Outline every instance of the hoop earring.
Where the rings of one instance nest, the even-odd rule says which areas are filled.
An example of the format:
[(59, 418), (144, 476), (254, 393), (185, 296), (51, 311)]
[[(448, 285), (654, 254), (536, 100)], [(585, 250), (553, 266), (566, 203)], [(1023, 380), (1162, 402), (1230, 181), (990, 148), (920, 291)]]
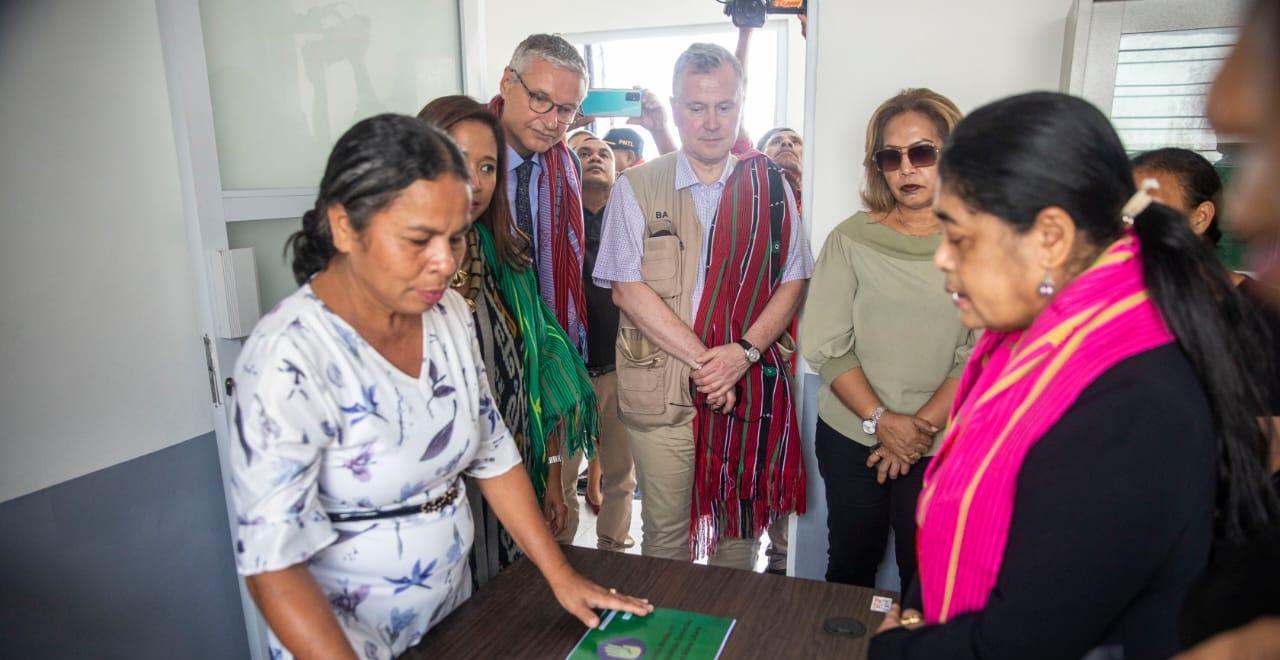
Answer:
[(1039, 287), (1038, 292), (1040, 296), (1045, 298), (1052, 297), (1056, 291), (1056, 286), (1051, 274), (1046, 273), (1045, 277)]

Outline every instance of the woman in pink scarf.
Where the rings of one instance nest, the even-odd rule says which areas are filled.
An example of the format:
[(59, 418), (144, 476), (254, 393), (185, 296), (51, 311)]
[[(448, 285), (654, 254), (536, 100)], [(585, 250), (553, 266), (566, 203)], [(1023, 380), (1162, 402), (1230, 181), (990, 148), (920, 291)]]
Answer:
[(1209, 250), (1176, 213), (1136, 191), (1124, 149), (1106, 117), (1085, 101), (1057, 93), (1015, 96), (981, 108), (961, 122), (942, 151), (940, 193), (934, 204), (947, 236), (935, 255), (964, 324), (985, 330), (962, 377), (943, 444), (927, 472), (917, 511), (919, 580), (904, 599), (905, 611), (891, 610), (871, 647), (870, 658), (1166, 658), (1178, 651), (1177, 614), (1192, 583), (1205, 566), (1215, 534), (1243, 536), (1275, 519), (1280, 511), (1264, 471), (1268, 440), (1254, 418), (1264, 407), (1260, 368), (1265, 362), (1258, 324)]

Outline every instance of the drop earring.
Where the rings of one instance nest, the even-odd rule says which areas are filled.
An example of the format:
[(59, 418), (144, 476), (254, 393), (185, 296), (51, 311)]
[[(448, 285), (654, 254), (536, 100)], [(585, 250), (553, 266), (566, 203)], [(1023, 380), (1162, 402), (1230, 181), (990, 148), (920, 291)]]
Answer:
[(1051, 274), (1046, 273), (1045, 277), (1039, 287), (1038, 292), (1040, 296), (1045, 298), (1052, 297), (1056, 291), (1056, 286)]

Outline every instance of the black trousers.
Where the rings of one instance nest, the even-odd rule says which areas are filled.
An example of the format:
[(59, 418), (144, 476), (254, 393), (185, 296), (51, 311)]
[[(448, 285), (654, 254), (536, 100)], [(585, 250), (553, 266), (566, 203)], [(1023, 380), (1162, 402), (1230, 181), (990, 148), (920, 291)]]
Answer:
[(915, 511), (924, 473), (930, 459), (925, 457), (911, 467), (907, 475), (877, 483), (876, 469), (865, 467), (871, 449), (839, 433), (819, 418), (815, 441), (816, 458), (826, 491), (828, 537), (829, 545), (826, 581), (870, 587), (875, 586), (877, 568), (885, 552), (891, 525), (896, 539), (896, 558), (904, 594), (916, 576)]

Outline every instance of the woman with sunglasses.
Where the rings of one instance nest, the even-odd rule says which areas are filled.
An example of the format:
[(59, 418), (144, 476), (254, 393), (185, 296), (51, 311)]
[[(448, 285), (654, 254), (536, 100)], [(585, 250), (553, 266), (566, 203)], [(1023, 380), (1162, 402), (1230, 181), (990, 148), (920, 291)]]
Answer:
[(829, 235), (815, 267), (800, 328), (800, 342), (806, 358), (822, 377), (816, 443), (817, 462), (825, 485), (828, 514), (828, 581), (873, 587), (890, 529), (894, 529), (898, 572), (904, 589), (915, 575), (915, 506), (924, 469), (932, 455), (975, 335), (956, 319), (940, 274), (930, 263), (942, 231), (932, 208), (940, 146), (961, 117), (952, 101), (928, 89), (909, 89), (883, 103), (872, 116), (867, 133), (863, 201), (868, 209), (847, 219)]

